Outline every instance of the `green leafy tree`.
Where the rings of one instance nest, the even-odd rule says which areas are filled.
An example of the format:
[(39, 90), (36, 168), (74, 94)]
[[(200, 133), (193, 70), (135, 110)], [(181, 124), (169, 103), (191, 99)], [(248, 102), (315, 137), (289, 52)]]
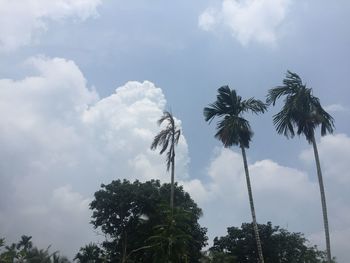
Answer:
[[(51, 263), (51, 259), (55, 253), (51, 254), (49, 252), (50, 245), (48, 248), (44, 249), (40, 249), (36, 247), (34, 247), (30, 250), (28, 252), (26, 256), (25, 257), (28, 262), (35, 263)], [(24, 260), (23, 262), (25, 262)]]
[[(22, 235), (20, 241), (17, 243), (13, 243), (10, 245), (6, 246), (5, 245), (5, 240), (0, 238), (0, 263), (11, 263), (15, 262), (22, 263), (20, 262), (27, 263), (69, 263), (69, 260), (65, 257), (59, 256), (58, 251), (51, 253), (49, 252), (50, 246), (45, 249), (40, 249), (34, 246), (31, 240), (33, 238), (30, 236)], [(5, 246), (5, 248), (5, 251), (1, 251), (1, 246), (2, 247)]]
[(153, 235), (147, 240), (149, 243), (151, 248), (154, 250), (153, 261), (155, 263), (169, 262), (176, 263), (188, 262), (189, 255), (189, 251), (188, 247), (191, 241), (193, 241), (191, 236), (186, 233), (189, 233), (191, 227), (189, 223), (191, 220), (191, 214), (183, 209), (176, 207), (174, 211), (164, 206), (161, 210), (161, 217), (163, 222), (161, 224), (154, 227)]
[(160, 154), (162, 154), (167, 150), (166, 156), (167, 172), (171, 167), (171, 185), (170, 202), (170, 206), (172, 210), (174, 207), (174, 200), (175, 168), (175, 147), (178, 143), (181, 133), (181, 129), (177, 128), (173, 117), (171, 113), (167, 111), (164, 111), (163, 115), (158, 121), (159, 126), (164, 122), (168, 122), (164, 129), (159, 132), (155, 137), (151, 145), (151, 149), (154, 150), (158, 147), (161, 147)]
[(97, 245), (93, 243), (91, 243), (81, 248), (80, 249), (78, 253), (76, 255), (74, 259), (75, 260), (76, 260), (80, 263), (100, 263), (104, 262), (105, 257), (103, 249), (102, 249)]
[(246, 178), (250, 206), (254, 229), (254, 230), (258, 253), (258, 258), (261, 263), (265, 262), (264, 261), (261, 244), (258, 231), (252, 191), (250, 181), (245, 149), (249, 148), (249, 144), (253, 135), (253, 132), (248, 121), (242, 117), (245, 112), (251, 112), (256, 114), (265, 112), (266, 106), (262, 101), (251, 98), (244, 100), (239, 96), (237, 95), (235, 90), (231, 90), (228, 86), (223, 86), (218, 89), (217, 101), (204, 108), (204, 116), (206, 121), (211, 122), (215, 117), (220, 118), (217, 124), (217, 130), (215, 137), (221, 141), (225, 147), (229, 147), (236, 145), (241, 148)]
[[(308, 242), (301, 233), (292, 233), (277, 226), (273, 227), (269, 221), (267, 224), (258, 224), (261, 241), (264, 245), (264, 254), (266, 262), (273, 263), (321, 263), (326, 262), (326, 253), (318, 250), (316, 246), (311, 247), (307, 245)], [(227, 228), (228, 235), (219, 238), (215, 237), (213, 246), (210, 249), (212, 257), (212, 262), (229, 262), (252, 263), (256, 263), (255, 242), (253, 224), (243, 223), (241, 227), (242, 228), (232, 227)], [(231, 256), (231, 261), (220, 261), (221, 258), (226, 256)]]
[[(90, 207), (93, 211), (92, 222), (95, 228), (100, 228), (107, 238), (103, 244), (108, 260), (115, 262), (152, 262), (155, 251), (150, 246), (149, 237), (162, 234), (162, 231), (156, 227), (167, 223), (164, 212), (171, 188), (170, 184), (165, 184), (161, 185), (159, 181), (154, 180), (143, 183), (136, 181), (132, 183), (126, 180), (116, 180), (107, 185), (102, 185), (100, 190), (95, 193), (95, 198), (91, 203)], [(187, 234), (191, 237), (187, 246), (188, 262), (198, 262), (201, 256), (200, 250), (206, 243), (206, 229), (201, 227), (198, 222), (199, 217), (202, 215), (202, 211), (191, 198), (183, 189), (175, 184), (175, 202), (180, 205), (174, 210), (181, 209), (188, 212), (189, 216), (185, 222), (181, 222), (189, 226), (185, 229)], [(180, 222), (176, 222), (177, 226)]]
[(333, 133), (334, 125), (334, 121), (331, 115), (326, 112), (322, 107), (318, 98), (313, 95), (311, 88), (307, 88), (305, 84), (303, 84), (301, 78), (295, 73), (288, 71), (282, 85), (275, 88), (270, 89), (267, 96), (267, 103), (275, 105), (277, 99), (284, 96), (284, 104), (281, 111), (274, 115), (273, 120), (275, 126), (278, 133), (286, 136), (287, 138), (294, 137), (295, 133), (299, 135), (304, 135), (306, 139), (313, 147), (316, 164), (321, 197), (322, 210), (325, 233), (327, 253), (327, 258), (329, 263), (331, 262), (331, 251), (326, 199), (320, 162), (315, 137), (315, 129), (320, 126), (321, 128), (321, 135), (323, 136), (329, 133)]

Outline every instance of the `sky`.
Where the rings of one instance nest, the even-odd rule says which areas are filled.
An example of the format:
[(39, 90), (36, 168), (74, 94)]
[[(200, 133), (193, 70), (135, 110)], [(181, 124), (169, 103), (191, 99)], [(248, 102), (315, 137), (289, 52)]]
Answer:
[[(251, 220), (242, 159), (238, 148), (225, 149), (214, 137), (215, 123), (209, 125), (204, 121), (203, 108), (216, 99), (217, 89), (221, 86), (228, 85), (244, 98), (253, 97), (264, 100), (268, 89), (281, 84), (287, 70), (298, 73), (335, 119), (336, 130), (333, 134), (321, 138), (318, 131), (317, 141), (323, 170), (329, 216), (332, 251), (340, 263), (350, 262), (348, 243), (350, 236), (350, 123), (350, 112), (348, 80), (350, 73), (350, 1), (280, 0), (216, 0), (175, 1), (40, 0), (0, 0), (0, 235), (12, 242), (24, 234), (33, 236), (33, 242), (42, 248), (52, 244), (52, 248), (72, 258), (81, 246), (102, 237), (89, 223), (91, 215), (89, 204), (102, 183), (108, 183), (116, 179), (142, 180), (159, 179), (163, 182), (170, 182), (163, 156), (149, 149), (152, 140), (160, 129), (156, 123), (164, 110), (171, 110), (183, 132), (177, 147), (176, 179), (204, 211), (200, 224), (207, 227), (210, 242), (217, 236), (225, 235), (227, 227), (240, 225)], [(253, 141), (247, 152), (258, 223), (270, 222), (292, 231), (304, 233), (311, 243), (325, 249), (320, 197), (312, 149), (303, 136), (288, 140), (276, 133), (272, 123), (272, 117), (282, 104), (278, 104), (261, 116), (246, 115), (254, 131)]]

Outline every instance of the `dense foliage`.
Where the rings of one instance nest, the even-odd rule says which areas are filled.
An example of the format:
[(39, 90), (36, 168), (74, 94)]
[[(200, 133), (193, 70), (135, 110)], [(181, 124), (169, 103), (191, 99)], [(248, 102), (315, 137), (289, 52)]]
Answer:
[(5, 245), (5, 239), (0, 238), (0, 263), (26, 262), (33, 263), (69, 263), (68, 259), (59, 255), (58, 251), (51, 253), (49, 250), (50, 246), (45, 249), (40, 249), (33, 245), (31, 238), (33, 237), (29, 236), (23, 235), (20, 241), (16, 243), (12, 243), (11, 245)]
[[(267, 224), (259, 224), (258, 227), (263, 248), (265, 261), (271, 263), (292, 263), (290, 262), (301, 263), (307, 262), (310, 263), (319, 263), (326, 262), (326, 253), (318, 250), (316, 246), (312, 247), (308, 246), (308, 240), (300, 233), (292, 233), (277, 226), (273, 226), (269, 221)], [(253, 224), (243, 223), (241, 228), (235, 227), (230, 227), (227, 229), (228, 235), (219, 238), (215, 237), (213, 246), (210, 249), (209, 257), (211, 261), (207, 262), (250, 263), (256, 263), (258, 260), (258, 255), (254, 237)]]
[(162, 251), (169, 257), (169, 255), (177, 255), (176, 251), (181, 251), (181, 257), (171, 262), (183, 262), (182, 259), (186, 257), (187, 262), (199, 262), (202, 247), (206, 244), (206, 229), (201, 227), (198, 222), (199, 217), (202, 215), (202, 211), (184, 190), (175, 184), (175, 190), (174, 201), (175, 209), (172, 213), (168, 203), (170, 192), (170, 184), (165, 184), (161, 185), (159, 181), (154, 180), (143, 183), (136, 181), (132, 183), (126, 180), (117, 180), (107, 185), (101, 185), (102, 189), (95, 193), (95, 197), (90, 206), (93, 211), (92, 222), (95, 228), (99, 228), (107, 236), (107, 240), (103, 244), (106, 254), (108, 260), (116, 262), (159, 262), (161, 255), (158, 254)]

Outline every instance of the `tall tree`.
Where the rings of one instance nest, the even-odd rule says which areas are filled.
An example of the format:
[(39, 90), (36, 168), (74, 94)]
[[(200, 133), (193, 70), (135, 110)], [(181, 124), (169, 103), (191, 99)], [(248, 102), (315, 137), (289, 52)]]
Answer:
[(173, 211), (174, 205), (174, 188), (175, 166), (175, 147), (178, 143), (181, 133), (181, 129), (177, 128), (173, 117), (171, 113), (167, 111), (164, 111), (163, 115), (158, 121), (159, 126), (164, 122), (168, 122), (164, 129), (159, 132), (155, 137), (151, 145), (151, 149), (154, 150), (159, 146), (161, 149), (159, 154), (163, 154), (168, 148), (166, 155), (167, 171), (171, 168), (171, 185), (170, 202), (170, 206)]
[(211, 122), (216, 117), (220, 118), (217, 124), (217, 130), (215, 137), (221, 141), (225, 147), (229, 147), (236, 145), (241, 148), (245, 172), (251, 211), (258, 254), (258, 258), (261, 263), (265, 262), (264, 261), (262, 250), (256, 219), (253, 197), (249, 175), (245, 149), (249, 148), (249, 144), (253, 135), (249, 122), (243, 118), (243, 113), (250, 111), (251, 112), (256, 114), (265, 112), (266, 106), (262, 101), (251, 98), (244, 100), (239, 96), (237, 95), (235, 90), (231, 90), (228, 86), (223, 86), (218, 89), (217, 101), (204, 108), (204, 116), (206, 121)]
[(273, 116), (273, 121), (278, 133), (286, 136), (287, 138), (294, 137), (295, 133), (305, 136), (308, 143), (312, 144), (315, 158), (320, 191), (323, 217), (325, 233), (327, 253), (327, 258), (329, 263), (331, 262), (331, 252), (326, 199), (320, 163), (315, 136), (315, 129), (319, 126), (321, 126), (321, 135), (323, 136), (329, 133), (333, 133), (334, 125), (334, 121), (331, 115), (326, 112), (322, 107), (319, 99), (312, 94), (312, 89), (303, 84), (301, 78), (295, 73), (287, 71), (286, 77), (283, 81), (283, 85), (270, 89), (267, 96), (267, 103), (275, 105), (277, 99), (284, 96), (284, 104), (281, 111)]

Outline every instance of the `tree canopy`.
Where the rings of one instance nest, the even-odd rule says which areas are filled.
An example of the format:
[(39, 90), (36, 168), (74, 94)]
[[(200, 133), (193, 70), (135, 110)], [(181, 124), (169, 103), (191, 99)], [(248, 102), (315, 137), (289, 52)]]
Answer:
[(205, 107), (203, 113), (206, 121), (211, 122), (216, 117), (221, 118), (217, 123), (217, 132), (214, 136), (221, 141), (225, 147), (229, 147), (233, 145), (243, 146), (244, 147), (249, 148), (249, 143), (253, 135), (253, 132), (248, 121), (242, 117), (245, 112), (251, 112), (257, 114), (266, 112), (266, 106), (262, 101), (251, 98), (244, 100), (238, 95), (234, 89), (232, 90), (227, 86), (221, 86), (218, 90), (217, 100)]
[[(322, 251), (318, 250), (316, 246), (308, 246), (308, 240), (300, 233), (296, 233), (290, 232), (278, 226), (272, 226), (271, 221), (266, 224), (258, 224), (261, 241), (263, 248), (265, 261), (271, 263), (289, 263), (293, 262), (298, 263), (302, 263), (306, 262), (311, 263), (321, 263), (326, 262), (326, 253)], [(235, 227), (227, 227), (227, 235), (222, 237), (215, 237), (213, 246), (210, 249), (211, 262), (248, 263), (257, 263), (258, 253), (255, 243), (253, 225), (250, 223), (242, 223), (241, 228)]]
[(307, 87), (302, 81), (298, 74), (288, 71), (282, 85), (271, 89), (269, 89), (266, 102), (274, 105), (279, 98), (284, 97), (284, 104), (280, 112), (274, 115), (273, 122), (279, 134), (283, 134), (287, 137), (293, 137), (296, 133), (299, 135), (304, 135), (309, 143), (311, 144), (315, 129), (319, 126), (321, 126), (321, 136), (325, 135), (328, 133), (333, 133), (334, 125), (334, 120), (331, 115), (326, 112), (321, 105), (320, 100), (312, 94), (312, 89)]
[(65, 257), (59, 255), (58, 250), (52, 253), (49, 251), (50, 247), (49, 245), (46, 249), (40, 249), (33, 245), (32, 240), (31, 242), (32, 236), (22, 235), (20, 240), (16, 243), (12, 243), (11, 245), (5, 245), (5, 238), (0, 238), (0, 263), (26, 262), (31, 263), (69, 263), (69, 260)]
[[(174, 213), (173, 222), (168, 220), (164, 213), (170, 208), (167, 201), (170, 193), (170, 184), (165, 184), (161, 185), (159, 181), (153, 180), (144, 183), (137, 181), (132, 183), (127, 180), (116, 180), (107, 185), (102, 185), (100, 190), (95, 193), (95, 197), (90, 206), (93, 211), (92, 222), (95, 228), (99, 228), (106, 235), (107, 239), (103, 244), (108, 259), (115, 262), (153, 262), (155, 250), (153, 249), (159, 242), (155, 242), (156, 238), (150, 239), (150, 237), (159, 237), (167, 234), (164, 227), (168, 226), (169, 234), (179, 233), (184, 234), (181, 239), (188, 244), (185, 247), (188, 262), (199, 262), (201, 255), (200, 250), (206, 243), (206, 229), (199, 225), (198, 220), (202, 214), (201, 210), (186, 192), (180, 187), (175, 185), (175, 213), (177, 209), (180, 213), (186, 213), (186, 216), (178, 216)], [(175, 224), (177, 232), (174, 232), (174, 224)], [(173, 246), (172, 250), (180, 247)], [(163, 245), (167, 242), (161, 242)]]

